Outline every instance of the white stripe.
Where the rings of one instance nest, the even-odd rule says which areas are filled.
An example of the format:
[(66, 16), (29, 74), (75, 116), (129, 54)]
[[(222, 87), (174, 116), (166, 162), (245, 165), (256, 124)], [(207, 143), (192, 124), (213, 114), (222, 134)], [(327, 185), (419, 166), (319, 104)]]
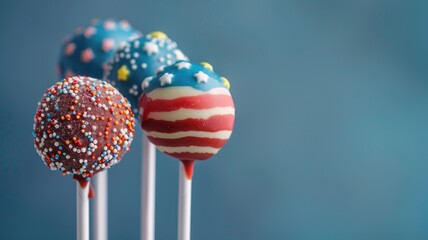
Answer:
[(194, 153), (204, 153), (215, 154), (221, 149), (209, 147), (192, 146), (184, 147), (173, 147), (157, 146), (160, 151), (170, 153), (181, 153), (185, 152)]
[(195, 137), (208, 138), (225, 139), (229, 139), (230, 135), (231, 135), (232, 131), (228, 130), (223, 130), (221, 131), (214, 132), (196, 131), (185, 131), (173, 133), (164, 133), (153, 131), (149, 132), (145, 132), (146, 136), (148, 136), (156, 138), (171, 139), (175, 139), (185, 137)]
[(225, 88), (214, 88), (208, 91), (204, 91), (198, 90), (188, 86), (184, 86), (186, 87), (173, 87), (159, 88), (152, 91), (147, 94), (148, 97), (153, 100), (159, 99), (168, 100), (174, 99), (182, 97), (186, 97), (197, 96), (205, 94), (220, 95), (226, 95), (230, 96), (230, 92)]
[(169, 121), (175, 121), (189, 119), (207, 119), (213, 116), (220, 115), (234, 115), (236, 110), (232, 107), (215, 107), (208, 109), (185, 109), (183, 108), (175, 111), (165, 112), (150, 112), (147, 117), (149, 119)]

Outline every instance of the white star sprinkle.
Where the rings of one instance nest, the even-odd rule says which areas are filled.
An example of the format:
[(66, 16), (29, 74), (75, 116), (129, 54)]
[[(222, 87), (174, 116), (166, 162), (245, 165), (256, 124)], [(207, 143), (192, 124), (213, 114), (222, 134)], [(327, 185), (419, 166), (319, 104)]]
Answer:
[(148, 77), (144, 79), (141, 86), (143, 90), (145, 89), (149, 86), (150, 82), (153, 78), (154, 77)]
[(155, 43), (151, 42), (145, 42), (143, 49), (148, 55), (150, 55), (158, 53), (159, 49), (157, 45)]
[(168, 73), (163, 74), (160, 78), (160, 82), (161, 86), (164, 86), (166, 84), (170, 84), (172, 83), (172, 79), (174, 76), (175, 75)]
[(184, 69), (190, 69), (191, 64), (188, 62), (180, 62), (175, 65), (178, 69), (186, 68)]
[(202, 83), (200, 82), (206, 83), (208, 82), (209, 76), (203, 72), (201, 71), (197, 72), (199, 73), (194, 74), (194, 77), (196, 77), (198, 83)]
[(174, 53), (177, 61), (180, 60), (188, 60), (188, 59), (183, 53), (183, 52), (177, 49), (178, 50), (174, 50)]
[(163, 65), (159, 67), (155, 70), (154, 74), (156, 75), (161, 72), (163, 71), (165, 66)]

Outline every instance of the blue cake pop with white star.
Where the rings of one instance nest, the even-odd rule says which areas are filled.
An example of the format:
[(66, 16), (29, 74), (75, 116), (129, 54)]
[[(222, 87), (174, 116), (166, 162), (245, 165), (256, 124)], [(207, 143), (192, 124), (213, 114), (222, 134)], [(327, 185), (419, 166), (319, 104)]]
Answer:
[(107, 65), (105, 74), (104, 75), (104, 80), (108, 81), (120, 91), (130, 102), (135, 115), (138, 116), (138, 99), (142, 93), (141, 83), (148, 77), (152, 76), (163, 69), (164, 66), (172, 64), (180, 60), (186, 60), (188, 59), (177, 46), (175, 42), (168, 38), (166, 34), (162, 32), (153, 32), (145, 36), (129, 41), (123, 46), (119, 48), (114, 56)]
[(102, 21), (93, 20), (91, 24), (84, 28), (78, 28), (73, 35), (66, 38), (63, 44), (58, 67), (58, 72), (60, 79), (76, 75), (90, 76), (90, 77), (102, 79), (106, 62), (113, 56), (117, 48), (125, 43), (127, 40), (141, 36), (140, 32), (131, 27), (129, 23), (125, 20), (120, 21), (112, 19)]
[[(176, 63), (165, 67), (154, 76), (146, 78), (142, 83), (142, 87), (145, 94), (149, 94), (153, 91), (160, 88), (165, 88), (188, 87), (198, 91), (208, 92), (213, 89), (218, 88), (223, 88), (230, 89), (230, 82), (225, 78), (213, 71), (212, 65), (206, 62), (196, 63), (188, 61), (177, 61)], [(192, 96), (192, 93), (188, 94)]]

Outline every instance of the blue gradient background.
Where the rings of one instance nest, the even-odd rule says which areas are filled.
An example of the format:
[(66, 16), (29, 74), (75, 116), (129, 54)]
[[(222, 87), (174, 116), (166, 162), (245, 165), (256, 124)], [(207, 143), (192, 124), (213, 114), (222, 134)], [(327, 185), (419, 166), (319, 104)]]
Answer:
[[(321, 1), (192, 0), (170, 1), (161, 0), (135, 1), (124, 0), (32, 1), (15, 0), (0, 2), (0, 126), (0, 239), (75, 239), (75, 207), (74, 180), (46, 169), (33, 148), (32, 127), (36, 104), (45, 89), (56, 80), (55, 65), (58, 59), (61, 39), (78, 26), (88, 23), (90, 19), (112, 17), (127, 19), (144, 33), (156, 30), (166, 31), (192, 60), (211, 62), (217, 71), (230, 79), (236, 106), (236, 127), (232, 138), (222, 151), (211, 160), (196, 165), (193, 193), (192, 239), (216, 240), (248, 239), (336, 240), (369, 239), (428, 239), (428, 107), (428, 5), (426, 1), (339, 1), (335, 0)], [(110, 239), (139, 239), (140, 161), (141, 133), (139, 129), (132, 151), (110, 171), (109, 226)], [(176, 234), (178, 161), (158, 153), (156, 235), (159, 240), (175, 239)]]

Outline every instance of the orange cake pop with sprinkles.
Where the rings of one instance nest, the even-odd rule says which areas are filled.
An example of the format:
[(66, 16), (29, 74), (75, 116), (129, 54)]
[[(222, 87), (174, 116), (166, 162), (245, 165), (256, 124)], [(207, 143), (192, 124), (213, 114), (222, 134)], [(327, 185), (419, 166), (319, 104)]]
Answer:
[(116, 89), (107, 82), (88, 77), (73, 76), (56, 83), (46, 90), (40, 102), (34, 118), (34, 146), (44, 162), (50, 169), (62, 171), (63, 175), (73, 174), (76, 179), (88, 179), (95, 174), (106, 169), (120, 161), (124, 154), (128, 151), (134, 135), (134, 116), (127, 99), (122, 96)]

